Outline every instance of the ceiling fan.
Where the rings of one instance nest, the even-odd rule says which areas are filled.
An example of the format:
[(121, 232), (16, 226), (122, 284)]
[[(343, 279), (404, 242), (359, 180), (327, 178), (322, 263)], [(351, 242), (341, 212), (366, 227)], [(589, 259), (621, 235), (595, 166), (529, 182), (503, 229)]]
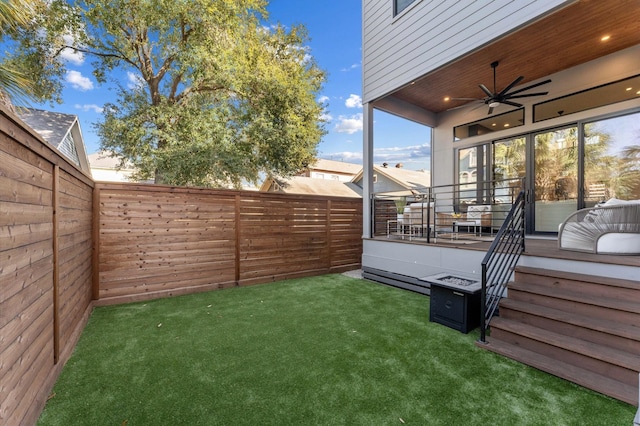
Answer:
[[(484, 103), (489, 106), (488, 115), (492, 114), (494, 109), (501, 104), (509, 105), (520, 108), (523, 105), (510, 100), (527, 97), (547, 95), (549, 92), (541, 92), (522, 94), (521, 93), (531, 89), (551, 82), (550, 79), (530, 85), (526, 87), (510, 92), (509, 91), (524, 79), (524, 76), (519, 76), (500, 92), (496, 91), (496, 69), (500, 62), (496, 61), (490, 64), (493, 70), (493, 92), (488, 89), (484, 84), (479, 84), (480, 89), (488, 96), (480, 100)], [(452, 100), (476, 100), (478, 99), (466, 98), (452, 98)]]

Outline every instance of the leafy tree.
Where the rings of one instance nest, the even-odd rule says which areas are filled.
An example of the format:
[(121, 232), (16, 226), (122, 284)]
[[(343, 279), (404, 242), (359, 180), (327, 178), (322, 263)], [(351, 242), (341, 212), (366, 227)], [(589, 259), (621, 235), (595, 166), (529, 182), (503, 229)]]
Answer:
[[(22, 29), (30, 25), (30, 20), (34, 17), (37, 6), (36, 0), (0, 0), (0, 41), (16, 36)], [(18, 69), (8, 63), (2, 63), (0, 66), (0, 102), (5, 104), (13, 108), (11, 99), (18, 100), (26, 99), (33, 91), (34, 87), (31, 81)]]
[[(40, 96), (55, 99), (59, 96), (63, 65), (58, 54), (65, 49), (72, 49), (94, 58), (94, 74), (100, 83), (112, 79), (117, 82), (117, 102), (105, 105), (103, 120), (96, 125), (103, 148), (134, 164), (139, 170), (137, 178), (154, 178), (158, 183), (213, 186), (231, 184), (237, 186), (244, 180), (256, 182), (261, 174), (291, 175), (314, 161), (317, 145), (325, 131), (321, 120), (322, 106), (315, 101), (325, 77), (304, 48), (307, 38), (305, 28), (296, 26), (287, 31), (280, 26), (267, 29), (263, 24), (267, 17), (265, 0), (80, 0), (71, 7), (65, 0), (49, 0), (47, 12), (41, 16), (54, 16), (43, 35), (35, 35), (33, 43), (21, 38), (21, 53), (16, 56), (27, 63), (24, 68), (41, 73), (47, 83), (38, 88)], [(36, 51), (48, 58), (46, 63), (34, 61)], [(123, 80), (126, 71), (136, 84), (126, 84)]]
[(26, 99), (61, 102), (62, 79), (65, 71), (64, 62), (60, 55), (68, 38), (80, 37), (82, 33), (79, 31), (82, 27), (79, 14), (65, 0), (0, 0), (1, 29), (0, 39), (10, 51), (5, 52), (5, 56), (0, 65), (0, 86), (4, 92), (15, 100), (25, 101)]
[(266, 17), (264, 0), (173, 1), (119, 0), (106, 3), (99, 0), (88, 0), (82, 4), (89, 30), (88, 47), (82, 50), (97, 56), (96, 75), (100, 80), (115, 70), (129, 69), (140, 84), (134, 87), (119, 86), (119, 103), (106, 105), (104, 119), (97, 127), (104, 148), (115, 152), (139, 168), (138, 178), (154, 177), (157, 183), (208, 185), (240, 184), (242, 180), (257, 181), (260, 173), (290, 175), (307, 166), (315, 158), (317, 145), (324, 132), (320, 120), (322, 108), (315, 100), (324, 80), (324, 75), (308, 56), (304, 48), (306, 37), (303, 27), (295, 27), (287, 32), (281, 26), (269, 31), (262, 26), (262, 18)]

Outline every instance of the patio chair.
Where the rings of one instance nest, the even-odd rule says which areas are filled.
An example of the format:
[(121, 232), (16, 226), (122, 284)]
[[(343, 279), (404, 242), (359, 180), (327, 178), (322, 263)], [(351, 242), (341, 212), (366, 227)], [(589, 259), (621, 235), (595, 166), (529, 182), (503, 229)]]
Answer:
[(434, 222), (434, 212), (432, 203), (428, 202), (421, 203), (413, 203), (408, 206), (409, 207), (408, 218), (405, 209), (404, 224), (409, 227), (410, 235), (410, 239), (415, 235), (425, 235), (425, 231), (429, 233), (431, 229), (430, 222)]
[(458, 226), (473, 226), (475, 231), (476, 227), (479, 231), (481, 237), (483, 228), (487, 228), (492, 229), (492, 205), (469, 205), (464, 219), (458, 222)]
[(622, 200), (612, 199), (602, 205), (573, 212), (559, 227), (558, 242), (559, 249), (600, 254), (619, 254), (636, 255), (640, 254), (640, 200), (626, 201)]

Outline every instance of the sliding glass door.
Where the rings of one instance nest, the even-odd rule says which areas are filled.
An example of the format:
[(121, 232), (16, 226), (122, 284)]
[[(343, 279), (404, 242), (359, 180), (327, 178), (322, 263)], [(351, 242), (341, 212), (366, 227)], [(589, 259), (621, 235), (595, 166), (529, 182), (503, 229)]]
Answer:
[(486, 172), (482, 162), (486, 155), (491, 165), (491, 175), (486, 178), (497, 182), (493, 190), (493, 203), (508, 203), (514, 189), (500, 186), (500, 181), (519, 178), (524, 180), (527, 197), (527, 234), (538, 233), (546, 234), (557, 233), (559, 225), (572, 213), (579, 209), (592, 206), (611, 198), (628, 199), (640, 199), (640, 112), (599, 120), (581, 122), (570, 126), (523, 135), (509, 139), (493, 141), (490, 145), (484, 145), (459, 150), (458, 165), (460, 188), (469, 192), (476, 191), (475, 197), (480, 200), (488, 191), (475, 185), (476, 181), (484, 180), (479, 176)]
[(558, 227), (568, 215), (577, 210), (579, 205), (578, 168), (579, 153), (578, 144), (578, 127), (569, 127), (535, 134), (533, 138), (533, 232), (541, 233), (558, 232)]

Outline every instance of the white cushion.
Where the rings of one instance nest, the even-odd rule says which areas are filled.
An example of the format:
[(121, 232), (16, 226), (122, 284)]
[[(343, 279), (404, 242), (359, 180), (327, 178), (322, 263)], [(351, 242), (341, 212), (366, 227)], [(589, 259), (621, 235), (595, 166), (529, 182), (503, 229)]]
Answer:
[(640, 234), (630, 233), (608, 233), (601, 235), (597, 242), (597, 252), (601, 254), (613, 253), (618, 254), (640, 254)]
[(611, 198), (604, 203), (599, 205), (602, 206), (622, 205), (629, 204), (640, 204), (640, 200), (623, 200), (615, 198)]

